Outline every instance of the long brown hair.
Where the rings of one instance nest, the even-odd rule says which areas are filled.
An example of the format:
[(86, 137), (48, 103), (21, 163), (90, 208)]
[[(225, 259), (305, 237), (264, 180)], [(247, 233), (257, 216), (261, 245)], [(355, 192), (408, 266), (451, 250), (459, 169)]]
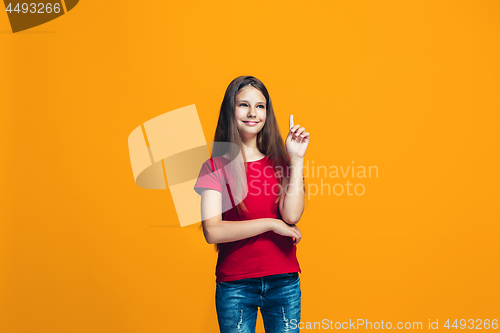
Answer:
[[(290, 164), (288, 155), (285, 146), (275, 115), (271, 99), (267, 89), (263, 83), (258, 79), (252, 76), (241, 76), (234, 79), (227, 88), (221, 105), (219, 117), (214, 138), (214, 148), (212, 152), (212, 156), (221, 156), (228, 152), (223, 150), (229, 146), (225, 145), (217, 145), (216, 142), (227, 142), (236, 144), (240, 149), (244, 160), (246, 163), (246, 158), (244, 154), (243, 145), (235, 118), (236, 96), (240, 90), (248, 86), (252, 86), (261, 92), (264, 96), (266, 100), (266, 120), (264, 125), (257, 135), (257, 147), (261, 153), (265, 155), (271, 161), (275, 168), (282, 171), (279, 178), (281, 193), (277, 198), (276, 203), (285, 195), (285, 190), (289, 181), (289, 177), (286, 177), (285, 170), (288, 170)], [(236, 207), (239, 212), (243, 211), (248, 211), (242, 200)], [(215, 244), (216, 252), (220, 249), (219, 244)], [(235, 181), (235, 184), (241, 184), (242, 182)], [(234, 156), (234, 151), (228, 154)], [(203, 231), (203, 222), (200, 227)]]

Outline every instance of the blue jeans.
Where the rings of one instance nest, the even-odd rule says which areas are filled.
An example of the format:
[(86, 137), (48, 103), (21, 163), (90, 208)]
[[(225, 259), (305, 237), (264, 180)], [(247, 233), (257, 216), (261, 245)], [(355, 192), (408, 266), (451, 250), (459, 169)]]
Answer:
[(220, 282), (216, 284), (216, 308), (220, 331), (222, 333), (255, 333), (258, 307), (260, 308), (266, 333), (299, 332), (299, 326), (301, 311), (301, 294), (299, 272), (272, 275), (256, 278), (241, 279), (236, 281)]

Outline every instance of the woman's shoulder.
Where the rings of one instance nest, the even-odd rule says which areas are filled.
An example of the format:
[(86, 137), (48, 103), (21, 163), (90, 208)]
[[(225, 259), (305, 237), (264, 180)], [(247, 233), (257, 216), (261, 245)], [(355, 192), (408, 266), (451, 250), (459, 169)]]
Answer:
[(223, 156), (215, 156), (207, 159), (205, 159), (207, 160), (203, 163), (210, 167), (214, 166), (215, 167), (221, 166), (227, 164), (229, 161), (230, 160)]

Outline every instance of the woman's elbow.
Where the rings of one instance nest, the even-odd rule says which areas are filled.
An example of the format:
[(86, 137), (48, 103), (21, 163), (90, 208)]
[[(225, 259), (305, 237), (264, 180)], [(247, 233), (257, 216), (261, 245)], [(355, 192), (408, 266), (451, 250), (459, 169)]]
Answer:
[(209, 244), (213, 244), (212, 240), (206, 232), (204, 232), (204, 237), (207, 243)]
[(208, 244), (213, 244), (217, 243), (217, 241), (214, 236), (213, 233), (211, 233), (210, 227), (205, 226), (203, 229), (204, 237)]
[(208, 232), (204, 232), (204, 236), (207, 243), (210, 244), (214, 244), (214, 242), (211, 236)]
[(283, 220), (288, 224), (295, 224), (299, 222), (301, 217), (301, 215), (295, 215), (290, 216), (283, 216)]
[(288, 224), (295, 224), (299, 222), (303, 213), (303, 208), (302, 210), (296, 209), (286, 209), (285, 207), (281, 207), (283, 208), (280, 208), (280, 214), (284, 222)]
[(205, 238), (208, 244), (216, 244), (217, 242), (213, 239), (207, 236), (205, 236)]

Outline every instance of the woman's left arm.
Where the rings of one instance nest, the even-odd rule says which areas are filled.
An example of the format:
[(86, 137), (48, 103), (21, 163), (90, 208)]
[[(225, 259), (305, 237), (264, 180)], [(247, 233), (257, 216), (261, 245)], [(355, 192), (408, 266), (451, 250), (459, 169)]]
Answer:
[(289, 180), (288, 186), (284, 189), (285, 194), (279, 204), (280, 214), (284, 221), (289, 224), (296, 224), (301, 218), (304, 208), (304, 184), (303, 179), (304, 156), (308, 146), (310, 138), (310, 133), (306, 132), (304, 127), (300, 127), (300, 125), (294, 125), (293, 119), (293, 115), (291, 115), (289, 120), (290, 130), (285, 142), (290, 161)]

